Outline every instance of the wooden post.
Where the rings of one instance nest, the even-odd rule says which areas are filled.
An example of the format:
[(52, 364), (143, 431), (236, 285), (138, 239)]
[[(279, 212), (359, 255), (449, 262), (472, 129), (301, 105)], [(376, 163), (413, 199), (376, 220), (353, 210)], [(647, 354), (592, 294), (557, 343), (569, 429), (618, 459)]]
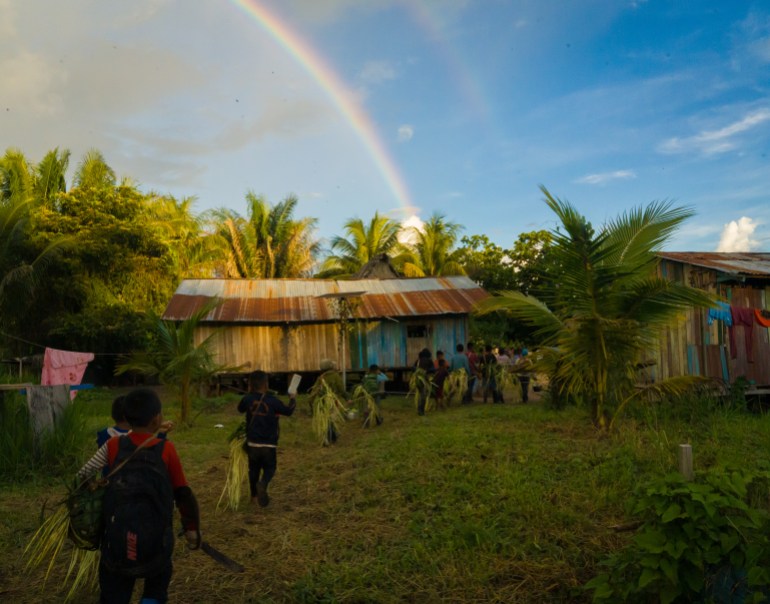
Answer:
[(686, 480), (692, 480), (694, 476), (693, 471), (693, 467), (692, 448), (690, 444), (680, 444), (679, 449), (678, 462), (679, 470)]

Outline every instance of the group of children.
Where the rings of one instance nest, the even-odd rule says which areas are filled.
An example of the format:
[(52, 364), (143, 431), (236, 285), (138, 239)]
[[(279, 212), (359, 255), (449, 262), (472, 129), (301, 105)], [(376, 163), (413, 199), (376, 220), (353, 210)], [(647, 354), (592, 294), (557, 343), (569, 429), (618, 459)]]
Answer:
[[(490, 345), (486, 345), (482, 354), (477, 354), (473, 343), (468, 342), (467, 347), (461, 343), (456, 345), (455, 354), (447, 361), (442, 350), (437, 350), (435, 362), (429, 349), (425, 348), (418, 355), (415, 367), (426, 372), (432, 385), (432, 394), (439, 407), (443, 406), (444, 384), (450, 373), (457, 370), (464, 370), (468, 378), (467, 390), (463, 393), (462, 404), (471, 404), (475, 394), (480, 389), (484, 404), (491, 397), (493, 403), (504, 403), (503, 392), (498, 381), (498, 372), (510, 366), (517, 366), (516, 372), (522, 393), (522, 402), (528, 402), (528, 396), (530, 376), (528, 369), (527, 349), (515, 349), (513, 359), (507, 355), (504, 349), (498, 349)], [(418, 412), (421, 416), (425, 409), (418, 404)]]
[[(160, 400), (154, 390), (141, 388), (113, 400), (111, 413), (115, 424), (97, 432), (98, 450), (78, 472), (77, 479), (84, 482), (98, 476), (107, 481), (103, 504), (104, 527), (100, 544), (99, 586), (101, 604), (129, 604), (137, 578), (144, 579), (141, 604), (158, 604), (168, 601), (168, 589), (172, 573), (172, 560), (174, 537), (172, 518), (174, 503), (180, 513), (185, 540), (190, 550), (201, 547), (200, 515), (197, 501), (187, 482), (178, 454), (172, 442), (166, 438), (174, 423), (163, 420)], [(245, 445), (248, 454), (249, 480), (252, 501), (263, 507), (269, 504), (268, 486), (276, 470), (276, 451), (279, 435), (278, 416), (292, 414), (297, 404), (293, 396), (287, 406), (268, 391), (268, 375), (260, 370), (249, 375), (249, 391), (239, 402), (238, 411), (246, 414), (247, 431)]]
[[(172, 571), (173, 537), (172, 514), (175, 503), (180, 514), (185, 539), (190, 550), (201, 546), (200, 517), (197, 501), (187, 482), (178, 454), (172, 442), (166, 438), (174, 423), (163, 420), (160, 398), (152, 389), (140, 388), (113, 400), (112, 414), (115, 424), (97, 432), (97, 451), (78, 472), (78, 481), (85, 481), (96, 476), (107, 479), (103, 515), (105, 526), (100, 546), (101, 554), (99, 570), (100, 602), (104, 604), (129, 604), (137, 577), (145, 579), (141, 604), (166, 603)], [(267, 373), (255, 370), (249, 377), (249, 391), (239, 402), (238, 411), (246, 414), (247, 434), (245, 444), (249, 462), (249, 483), (252, 501), (263, 507), (269, 504), (268, 486), (276, 470), (280, 415), (292, 415), (297, 404), (293, 396), (287, 406), (269, 392)], [(483, 369), (493, 364), (494, 355), (488, 346), (482, 359), (476, 356), (470, 343), (467, 355), (462, 344), (458, 344), (455, 353), (448, 363), (439, 350), (434, 361), (428, 348), (421, 351), (415, 365), (427, 375), (426, 383), (439, 403), (443, 399), (445, 381), (451, 371), (462, 368), (469, 374), (469, 385), (462, 402), (471, 402), (476, 377), (484, 379), (484, 393), (493, 392), (493, 402), (504, 402), (488, 372), (484, 374)], [(379, 404), (387, 377), (377, 365), (371, 365), (362, 382)], [(427, 390), (420, 399), (417, 412), (424, 415)]]

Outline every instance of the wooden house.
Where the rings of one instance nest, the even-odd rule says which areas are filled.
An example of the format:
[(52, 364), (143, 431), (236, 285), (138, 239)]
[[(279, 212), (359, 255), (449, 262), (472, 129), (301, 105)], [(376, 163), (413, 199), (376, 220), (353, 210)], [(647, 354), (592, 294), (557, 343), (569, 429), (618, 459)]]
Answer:
[[(743, 377), (758, 387), (770, 385), (770, 340), (767, 327), (760, 324), (760, 319), (756, 319), (752, 325), (735, 325), (730, 328), (725, 320), (715, 319), (709, 320), (709, 310), (693, 309), (687, 312), (683, 322), (666, 330), (650, 371), (653, 379), (681, 375), (701, 375), (721, 379), (728, 385)], [(770, 253), (733, 253), (665, 252), (659, 254), (658, 273), (665, 277), (716, 294), (732, 307), (757, 311), (760, 317), (770, 301)]]
[[(198, 343), (211, 335), (218, 362), (247, 372), (258, 368), (272, 373), (318, 372), (322, 360), (331, 359), (349, 371), (363, 370), (373, 363), (392, 370), (411, 367), (421, 349), (453, 351), (457, 343), (466, 343), (469, 337), (468, 317), (475, 303), (489, 295), (466, 276), (433, 278), (405, 279), (400, 278), (335, 280), (311, 279), (190, 279), (182, 282), (164, 312), (163, 319), (174, 321), (186, 320), (211, 300), (218, 299), (222, 303), (206, 315), (196, 333)], [(343, 329), (340, 319), (340, 313), (349, 312), (349, 319)]]

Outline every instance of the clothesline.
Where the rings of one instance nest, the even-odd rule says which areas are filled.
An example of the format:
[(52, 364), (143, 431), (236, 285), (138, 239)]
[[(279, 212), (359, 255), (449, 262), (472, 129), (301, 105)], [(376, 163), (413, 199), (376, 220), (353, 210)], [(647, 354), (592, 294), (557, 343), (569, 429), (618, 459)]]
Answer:
[(747, 360), (753, 363), (753, 331), (755, 323), (763, 327), (770, 327), (770, 316), (765, 318), (763, 309), (735, 306), (719, 301), (716, 307), (708, 309), (708, 325), (712, 324), (714, 320), (720, 320), (727, 326), (730, 345), (731, 358), (737, 358), (737, 349), (735, 337), (735, 329), (740, 326), (744, 328), (744, 341)]
[[(43, 345), (0, 331), (0, 335), (15, 340), (31, 345), (44, 350), (50, 346)], [(92, 353), (96, 356), (127, 356), (131, 353), (110, 353), (99, 352), (95, 353)]]

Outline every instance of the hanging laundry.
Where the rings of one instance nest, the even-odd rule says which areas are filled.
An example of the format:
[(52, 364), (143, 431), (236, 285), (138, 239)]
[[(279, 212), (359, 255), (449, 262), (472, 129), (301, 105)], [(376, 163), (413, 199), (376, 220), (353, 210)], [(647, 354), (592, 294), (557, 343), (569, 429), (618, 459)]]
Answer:
[(69, 385), (64, 384), (52, 386), (45, 386), (31, 385), (26, 387), (27, 404), (34, 434), (38, 437), (45, 432), (51, 430), (55, 424), (61, 417), (71, 401), (70, 397)]
[(733, 323), (730, 305), (724, 302), (716, 301), (717, 307), (708, 309), (707, 321), (708, 325), (712, 325), (714, 320), (719, 320), (724, 322), (729, 328)]
[(746, 354), (748, 362), (753, 362), (752, 345), (753, 347), (753, 330), (755, 318), (754, 309), (750, 308), (731, 306), (733, 324), (728, 330), (731, 354), (731, 358), (737, 358), (737, 353), (735, 337), (735, 329), (739, 326), (744, 326), (744, 334)]
[(770, 328), (770, 311), (759, 309), (754, 309), (755, 317), (757, 323), (763, 327)]
[[(88, 363), (94, 359), (94, 353), (75, 352), (46, 348), (45, 353), (41, 381), (41, 385), (59, 385), (63, 384), (72, 385), (80, 384)], [(70, 395), (71, 399), (75, 398), (76, 392), (72, 391)]]

